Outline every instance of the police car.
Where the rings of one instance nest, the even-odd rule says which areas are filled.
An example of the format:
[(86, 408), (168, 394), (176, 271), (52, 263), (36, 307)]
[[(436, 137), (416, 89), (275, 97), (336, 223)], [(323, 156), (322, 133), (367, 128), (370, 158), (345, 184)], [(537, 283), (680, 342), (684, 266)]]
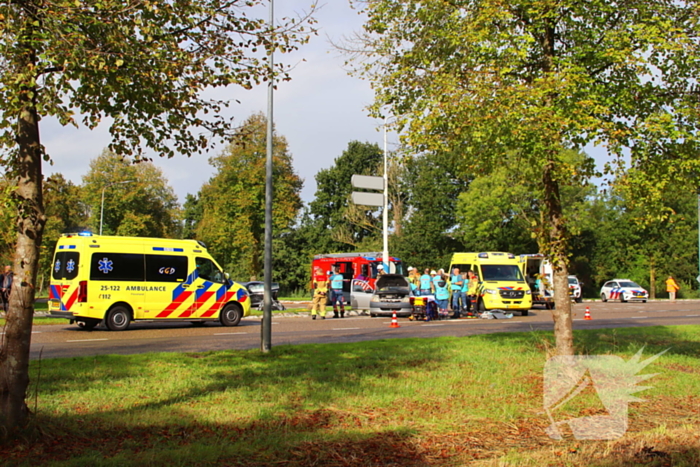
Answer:
[(615, 279), (605, 283), (600, 290), (601, 301), (606, 302), (609, 300), (620, 300), (620, 302), (635, 301), (642, 301), (644, 304), (648, 298), (648, 291), (633, 281), (626, 279)]
[(569, 291), (570, 297), (578, 303), (582, 303), (582, 297), (581, 284), (577, 277), (573, 275), (569, 275), (568, 277)]

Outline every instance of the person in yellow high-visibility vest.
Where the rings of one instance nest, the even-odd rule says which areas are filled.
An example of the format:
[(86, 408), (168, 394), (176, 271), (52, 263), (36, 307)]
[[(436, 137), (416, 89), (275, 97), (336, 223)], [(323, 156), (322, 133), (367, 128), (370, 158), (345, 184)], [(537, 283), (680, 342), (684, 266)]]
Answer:
[(313, 285), (314, 293), (311, 312), (312, 319), (315, 320), (317, 315), (321, 315), (321, 319), (325, 319), (326, 311), (326, 304), (328, 289), (328, 278), (321, 268), (316, 268), (313, 280)]
[(679, 286), (673, 277), (673, 276), (669, 275), (667, 281), (666, 279), (666, 283), (667, 291), (669, 295), (669, 299), (674, 303), (676, 299), (676, 295), (677, 291), (681, 288)]

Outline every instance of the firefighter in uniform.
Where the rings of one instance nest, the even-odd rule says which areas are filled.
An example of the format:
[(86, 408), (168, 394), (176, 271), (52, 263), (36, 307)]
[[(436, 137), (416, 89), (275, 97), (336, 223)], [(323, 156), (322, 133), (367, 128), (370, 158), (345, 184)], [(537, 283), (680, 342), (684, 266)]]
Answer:
[(331, 292), (331, 300), (333, 307), (334, 318), (339, 318), (337, 305), (339, 301), (340, 307), (340, 318), (344, 318), (345, 311), (344, 308), (343, 281), (343, 276), (339, 272), (338, 268), (334, 266), (333, 270), (333, 274), (330, 278)]
[(315, 320), (318, 313), (321, 317), (321, 319), (325, 319), (326, 312), (325, 308), (326, 304), (328, 289), (328, 279), (326, 274), (324, 274), (322, 268), (316, 268), (315, 274), (313, 278), (313, 285), (314, 293), (311, 314), (313, 320)]

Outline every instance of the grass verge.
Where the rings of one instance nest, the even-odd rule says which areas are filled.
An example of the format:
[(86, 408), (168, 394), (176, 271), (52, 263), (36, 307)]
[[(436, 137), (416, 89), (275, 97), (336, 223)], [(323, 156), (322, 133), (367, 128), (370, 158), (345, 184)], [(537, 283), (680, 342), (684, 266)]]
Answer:
[[(647, 401), (630, 404), (627, 434), (614, 441), (577, 441), (569, 434), (559, 441), (550, 439), (544, 431), (550, 422), (542, 410), (544, 365), (553, 340), (551, 333), (541, 332), (484, 335), (462, 338), (396, 339), (348, 344), (277, 346), (268, 355), (253, 351), (89, 357), (32, 362), (31, 408), (37, 413), (23, 438), (0, 449), (5, 465), (29, 466), (48, 463), (59, 466), (200, 465), (370, 466), (375, 465), (428, 466), (478, 465), (483, 466), (565, 466), (700, 465), (700, 325), (606, 330), (576, 331), (576, 340), (581, 354), (612, 354), (628, 360), (643, 346), (645, 358), (670, 349), (641, 374), (658, 374), (644, 385), (654, 387), (638, 395)], [(584, 393), (557, 411), (557, 420), (605, 413), (594, 393)]]

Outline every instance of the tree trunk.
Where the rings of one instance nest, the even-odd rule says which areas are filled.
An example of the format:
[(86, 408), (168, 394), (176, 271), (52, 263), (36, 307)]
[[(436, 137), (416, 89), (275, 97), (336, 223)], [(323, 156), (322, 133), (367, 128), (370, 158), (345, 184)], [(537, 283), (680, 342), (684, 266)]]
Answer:
[(564, 223), (558, 182), (554, 176), (554, 161), (550, 160), (544, 168), (543, 178), (546, 219), (549, 229), (547, 233), (549, 248), (549, 255), (553, 270), (553, 279), (555, 307), (552, 311), (554, 322), (554, 330), (556, 346), (557, 355), (574, 355), (572, 315), (571, 317), (571, 301), (569, 296), (568, 273), (568, 259), (567, 255), (568, 245), (566, 229)]
[(649, 298), (653, 301), (656, 297), (656, 281), (654, 264), (653, 259), (652, 259), (650, 263), (650, 287), (649, 294), (650, 292)]
[[(32, 76), (27, 70), (32, 69), (36, 60), (32, 51), (30, 38), (23, 37), (26, 51), (17, 64), (30, 84), (22, 88), (18, 97), (22, 104), (17, 123), (17, 155), (13, 165), (18, 185), (15, 195), (18, 208), (17, 225), (17, 241), (13, 264), (14, 277), (9, 302), (5, 331), (0, 347), (0, 436), (6, 436), (26, 422), (29, 412), (25, 400), (29, 379), (29, 355), (39, 251), (45, 220), (42, 198), (42, 151), (39, 134), (39, 123), (35, 98), (37, 90)], [(25, 5), (28, 23), (34, 20), (36, 9)], [(26, 35), (31, 38), (32, 31)]]

